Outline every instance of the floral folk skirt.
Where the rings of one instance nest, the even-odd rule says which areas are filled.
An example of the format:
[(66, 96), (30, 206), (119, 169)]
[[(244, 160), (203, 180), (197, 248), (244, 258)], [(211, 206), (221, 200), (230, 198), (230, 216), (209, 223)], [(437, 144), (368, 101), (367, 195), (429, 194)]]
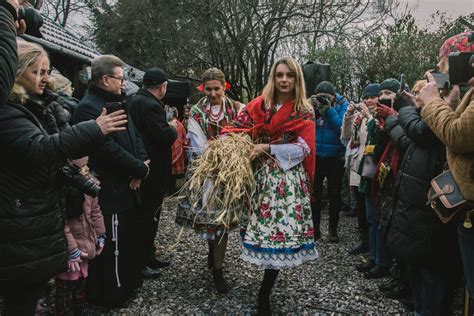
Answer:
[(301, 164), (285, 172), (279, 166), (274, 160), (266, 159), (255, 173), (256, 181), (256, 188), (252, 198), (252, 206), (247, 209), (247, 222), (241, 232), (242, 242), (242, 251), (241, 258), (248, 262), (256, 264), (266, 269), (282, 269), (299, 265), (307, 261), (313, 260), (318, 257), (313, 235), (314, 231), (311, 212), (310, 199), (310, 193), (307, 185), (308, 181), (306, 172)]

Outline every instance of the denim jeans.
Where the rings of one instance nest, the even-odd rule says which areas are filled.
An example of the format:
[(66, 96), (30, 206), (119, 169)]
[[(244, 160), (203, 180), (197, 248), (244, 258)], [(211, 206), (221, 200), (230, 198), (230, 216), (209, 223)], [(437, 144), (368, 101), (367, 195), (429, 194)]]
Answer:
[(464, 275), (469, 292), (471, 301), (470, 303), (471, 309), (474, 309), (474, 228), (468, 229), (464, 228), (462, 224), (458, 224), (458, 235), (460, 250), (462, 258), (464, 269)]
[[(374, 217), (374, 205), (371, 198), (370, 193), (365, 194), (365, 206), (368, 226), (369, 228), (369, 257), (376, 265), (383, 266), (389, 266), (389, 260), (387, 252), (385, 249), (385, 243), (381, 229), (379, 227), (378, 223), (375, 222)], [(371, 190), (367, 191), (371, 193)]]
[(451, 310), (455, 285), (454, 278), (452, 273), (453, 269), (445, 266), (441, 267), (433, 267), (414, 265), (408, 265), (408, 274), (415, 307), (415, 314), (423, 316), (450, 315), (452, 311)]

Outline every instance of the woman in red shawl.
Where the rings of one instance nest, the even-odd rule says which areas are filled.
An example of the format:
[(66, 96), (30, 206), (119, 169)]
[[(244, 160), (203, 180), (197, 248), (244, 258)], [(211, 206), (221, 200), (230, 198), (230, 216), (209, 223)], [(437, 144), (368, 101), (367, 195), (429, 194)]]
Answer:
[(301, 68), (293, 58), (287, 57), (276, 62), (272, 67), (268, 82), (260, 96), (250, 102), (240, 113), (233, 129), (227, 129), (227, 131), (248, 132), (256, 144), (250, 158), (254, 161), (254, 171), (256, 186), (248, 211), (248, 223), (243, 233), (242, 259), (265, 269), (264, 277), (258, 296), (258, 315), (271, 315), (270, 302), (270, 293), (280, 269), (297, 266), (307, 261), (316, 259), (318, 255), (313, 238), (313, 227), (310, 204), (310, 191), (308, 187), (314, 177), (315, 155), (315, 134), (313, 110), (306, 100), (303, 75)]

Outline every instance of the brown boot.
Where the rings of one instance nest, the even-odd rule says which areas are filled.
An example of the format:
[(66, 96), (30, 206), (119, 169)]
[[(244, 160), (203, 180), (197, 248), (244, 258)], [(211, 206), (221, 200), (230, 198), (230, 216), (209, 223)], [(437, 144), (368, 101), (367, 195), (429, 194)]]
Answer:
[(329, 228), (329, 235), (328, 242), (331, 243), (339, 243), (339, 238), (337, 230), (337, 225), (330, 225)]
[(228, 293), (230, 288), (229, 285), (223, 276), (223, 272), (222, 268), (220, 269), (213, 269), (213, 278), (214, 284), (218, 293), (222, 294), (226, 294)]

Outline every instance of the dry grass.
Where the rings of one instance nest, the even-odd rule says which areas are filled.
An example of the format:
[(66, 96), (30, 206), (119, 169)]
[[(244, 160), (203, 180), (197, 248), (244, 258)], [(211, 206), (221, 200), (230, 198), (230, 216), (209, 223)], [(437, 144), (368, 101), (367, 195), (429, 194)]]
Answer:
[(193, 161), (190, 167), (191, 177), (185, 184), (180, 192), (187, 192), (190, 204), (194, 208), (201, 208), (205, 211), (209, 212), (216, 213), (215, 223), (228, 228), (230, 224), (239, 220), (244, 201), (248, 201), (255, 184), (251, 161), (249, 157), (254, 145), (249, 136), (245, 134), (231, 133), (224, 137), (209, 141), (208, 146), (202, 155)]

